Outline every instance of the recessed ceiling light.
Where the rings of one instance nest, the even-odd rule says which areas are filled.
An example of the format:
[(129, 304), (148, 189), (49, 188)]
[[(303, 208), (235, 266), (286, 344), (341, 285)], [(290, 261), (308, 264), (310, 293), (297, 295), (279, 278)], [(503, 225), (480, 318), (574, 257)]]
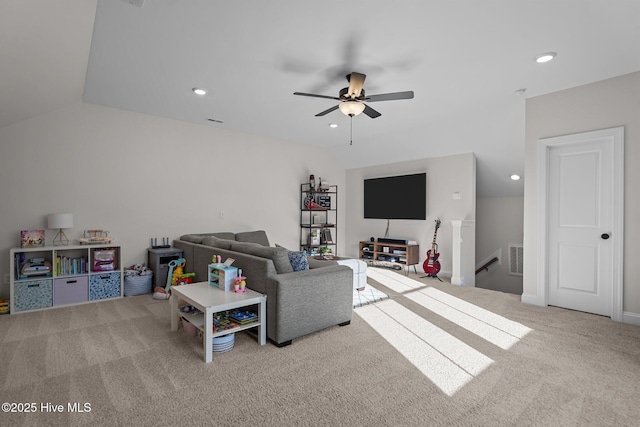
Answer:
[(520, 176), (516, 174), (512, 174), (510, 177), (511, 179), (515, 181), (520, 180)]
[(548, 52), (536, 56), (534, 60), (538, 63), (545, 63), (550, 61), (556, 57), (558, 53), (554, 52)]
[(206, 89), (194, 87), (192, 90), (196, 95), (198, 95), (202, 96), (207, 94), (207, 90)]
[(330, 125), (329, 123), (329, 127), (333, 128), (337, 128), (338, 126), (339, 125), (335, 123), (331, 123)]

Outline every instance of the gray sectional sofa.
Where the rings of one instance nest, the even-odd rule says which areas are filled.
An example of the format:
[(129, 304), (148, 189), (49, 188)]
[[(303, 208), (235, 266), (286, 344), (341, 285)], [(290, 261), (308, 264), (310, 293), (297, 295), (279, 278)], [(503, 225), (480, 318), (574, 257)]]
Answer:
[(256, 231), (237, 233), (226, 232), (182, 235), (178, 240), (173, 240), (173, 246), (182, 250), (186, 260), (185, 271), (195, 273), (195, 281), (207, 281), (208, 267), (214, 255), (220, 255), (223, 261), (228, 258), (236, 259), (232, 266), (241, 268), (249, 288), (267, 295), (267, 337), (277, 346), (289, 345), (293, 339), (336, 325), (344, 326), (350, 323), (352, 317), (353, 297), (353, 273), (350, 267), (330, 262), (312, 263), (312, 268), (294, 271), (291, 260), (299, 260), (300, 254), (281, 247), (271, 247), (265, 231)]

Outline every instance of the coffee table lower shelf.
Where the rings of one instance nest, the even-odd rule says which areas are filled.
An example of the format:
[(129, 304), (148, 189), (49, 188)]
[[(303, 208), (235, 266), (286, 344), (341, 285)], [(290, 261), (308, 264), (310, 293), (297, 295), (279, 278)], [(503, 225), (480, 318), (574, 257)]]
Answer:
[[(266, 345), (266, 295), (248, 289), (246, 293), (227, 292), (210, 285), (206, 282), (199, 282), (190, 284), (171, 287), (171, 331), (177, 331), (179, 319), (183, 317), (201, 330), (204, 336), (204, 358), (206, 363), (211, 363), (213, 350), (212, 338), (252, 328), (258, 328), (258, 341), (260, 345)], [(214, 313), (250, 306), (258, 305), (258, 321), (233, 328), (213, 333), (213, 317)], [(179, 311), (180, 301), (184, 301), (203, 312), (195, 315), (192, 322), (190, 315)]]
[[(196, 327), (202, 332), (204, 333), (205, 329), (205, 322), (204, 313), (184, 313), (180, 312), (180, 317), (181, 317)], [(234, 326), (234, 327), (210, 334), (212, 338), (214, 338), (232, 333), (240, 332), (241, 331), (263, 325), (260, 321), (255, 321), (246, 324)]]

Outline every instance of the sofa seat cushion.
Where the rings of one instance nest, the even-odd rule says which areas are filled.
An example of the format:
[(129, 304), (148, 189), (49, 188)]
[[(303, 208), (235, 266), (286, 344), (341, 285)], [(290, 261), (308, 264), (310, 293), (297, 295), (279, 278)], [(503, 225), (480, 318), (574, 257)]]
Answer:
[(310, 269), (321, 268), (336, 265), (338, 265), (337, 261), (333, 260), (323, 260), (325, 259), (320, 260), (315, 258), (314, 256), (309, 255), (308, 254), (307, 259), (309, 266)]
[(285, 248), (270, 247), (261, 245), (256, 243), (244, 242), (236, 242), (231, 245), (231, 251), (244, 253), (272, 260), (277, 273), (280, 274), (293, 272), (293, 269), (289, 260), (288, 252)]
[(263, 246), (270, 246), (265, 230), (259, 230), (257, 231), (244, 232), (236, 233), (234, 240), (241, 242), (246, 242), (255, 243), (259, 244)]

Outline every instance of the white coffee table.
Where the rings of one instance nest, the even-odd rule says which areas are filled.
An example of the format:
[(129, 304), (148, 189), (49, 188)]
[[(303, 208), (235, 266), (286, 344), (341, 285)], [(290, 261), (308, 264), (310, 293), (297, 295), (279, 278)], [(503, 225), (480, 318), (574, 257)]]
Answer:
[[(212, 359), (212, 352), (213, 348), (212, 341), (214, 337), (225, 335), (256, 327), (258, 328), (258, 340), (260, 345), (266, 345), (266, 295), (247, 289), (247, 293), (226, 292), (208, 284), (208, 282), (200, 282), (179, 286), (172, 286), (171, 291), (171, 331), (177, 331), (179, 318), (183, 317), (204, 332), (204, 358), (206, 363), (210, 363)], [(249, 306), (258, 304), (258, 321), (231, 329), (213, 333), (213, 313)], [(179, 308), (179, 300), (183, 300), (198, 309), (203, 313), (195, 314), (180, 313)]]

